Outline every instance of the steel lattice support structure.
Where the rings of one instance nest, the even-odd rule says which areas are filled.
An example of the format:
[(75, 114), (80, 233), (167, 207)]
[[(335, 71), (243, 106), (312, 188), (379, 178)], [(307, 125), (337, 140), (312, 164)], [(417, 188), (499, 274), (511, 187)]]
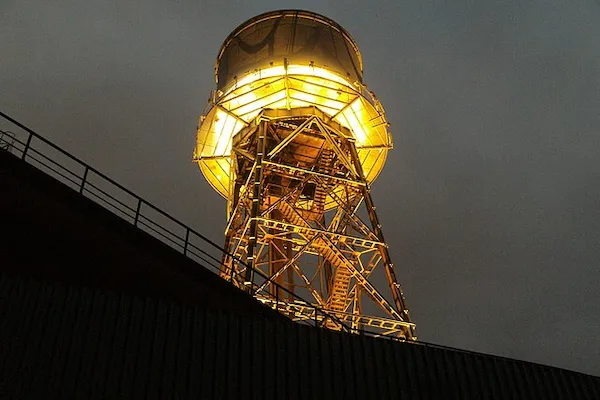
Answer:
[[(309, 295), (313, 303), (351, 325), (355, 329), (375, 329), (386, 335), (396, 335), (406, 338), (414, 338), (413, 327), (389, 255), (353, 139), (346, 129), (328, 119), (314, 107), (287, 112), (266, 110), (234, 137), (231, 157), (234, 168), (233, 195), (229, 205), (230, 213), (226, 234), (226, 249), (236, 257), (224, 257), (222, 276), (242, 286), (252, 283), (254, 296), (265, 303), (277, 304), (280, 309), (298, 319), (312, 319), (314, 311), (309, 307), (300, 307), (288, 293), (276, 292), (273, 281), (294, 293), (300, 289), (304, 298)], [(384, 268), (393, 300), (389, 302), (368, 279), (376, 268)], [(363, 310), (363, 294), (379, 307), (385, 317), (366, 316)], [(255, 275), (236, 259), (242, 260), (270, 278), (266, 280)], [(324, 205), (327, 195), (335, 201), (334, 211), (326, 213)], [(358, 212), (361, 206), (366, 208), (368, 221), (362, 221)], [(326, 321), (327, 328), (338, 329), (335, 322)]]
[[(347, 326), (357, 332), (364, 329), (408, 339), (415, 339), (414, 330), (371, 197), (370, 186), (382, 170), (392, 140), (382, 105), (362, 82), (362, 58), (355, 43), (343, 28), (328, 18), (305, 11), (285, 10), (262, 14), (243, 23), (225, 40), (218, 57), (215, 72), (217, 90), (212, 93), (208, 110), (200, 120), (194, 159), (213, 188), (227, 199), (228, 221), (225, 233), (225, 247), (221, 275), (265, 303), (296, 320), (315, 320), (323, 326), (335, 330)], [(329, 318), (318, 315), (315, 306), (335, 317)]]

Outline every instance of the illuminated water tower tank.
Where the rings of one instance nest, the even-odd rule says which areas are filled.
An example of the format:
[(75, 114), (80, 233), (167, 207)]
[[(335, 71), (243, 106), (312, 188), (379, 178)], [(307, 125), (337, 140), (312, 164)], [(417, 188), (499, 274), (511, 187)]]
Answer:
[[(329, 18), (307, 11), (284, 10), (265, 13), (244, 22), (229, 35), (221, 47), (215, 68), (216, 90), (212, 92), (206, 112), (200, 119), (194, 158), (207, 180), (227, 201), (228, 222), (225, 231), (225, 247), (220, 276), (254, 295), (257, 299), (296, 320), (313, 320), (330, 329), (349, 327), (354, 331), (369, 330), (406, 339), (415, 339), (414, 331), (370, 194), (370, 186), (383, 168), (392, 141), (383, 107), (362, 82), (363, 63), (358, 47), (347, 31)], [(326, 312), (316, 313), (315, 306)]]

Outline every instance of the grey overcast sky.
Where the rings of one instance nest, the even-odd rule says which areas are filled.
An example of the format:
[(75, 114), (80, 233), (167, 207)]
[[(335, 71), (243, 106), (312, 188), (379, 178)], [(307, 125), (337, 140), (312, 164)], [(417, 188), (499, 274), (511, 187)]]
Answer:
[(594, 0), (326, 1), (206, 1), (110, 0), (64, 1), (0, 0), (0, 108), (216, 241), (221, 243), (225, 221), (225, 201), (212, 191), (191, 159), (197, 121), (214, 86), (213, 67), (219, 46), (230, 31), (251, 16), (274, 9), (300, 8), (321, 13), (341, 23), (356, 39), (365, 60), (365, 81), (385, 105), (396, 142), (385, 169), (373, 186), (374, 200), (421, 340), (526, 360), (600, 375), (600, 77), (600, 3)]

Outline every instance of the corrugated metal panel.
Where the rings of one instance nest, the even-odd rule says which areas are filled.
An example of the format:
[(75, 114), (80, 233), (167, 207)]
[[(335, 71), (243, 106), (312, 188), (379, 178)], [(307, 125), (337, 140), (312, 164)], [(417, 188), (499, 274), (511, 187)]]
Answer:
[(255, 316), (240, 316), (183, 305), (82, 288), (18, 279), (2, 275), (0, 282), (0, 398), (86, 398), (204, 399), (249, 398), (263, 399), (368, 398), (433, 399), (444, 398), (599, 399), (600, 378), (530, 363), (441, 348), (348, 335)]

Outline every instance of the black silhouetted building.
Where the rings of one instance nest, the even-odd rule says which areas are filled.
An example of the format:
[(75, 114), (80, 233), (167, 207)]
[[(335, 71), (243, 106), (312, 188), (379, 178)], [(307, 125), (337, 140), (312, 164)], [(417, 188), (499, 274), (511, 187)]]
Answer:
[(17, 142), (0, 150), (1, 209), (0, 252), (0, 398), (31, 399), (151, 398), (178, 399), (318, 399), (393, 399), (600, 399), (600, 378), (543, 365), (429, 345), (396, 341), (332, 331), (298, 324), (264, 306), (185, 255), (192, 244), (186, 240), (182, 252), (137, 227), (144, 219), (135, 212), (133, 224), (81, 194), (81, 179), (95, 188), (89, 169), (83, 168), (72, 176), (62, 171), (60, 182), (43, 171), (61, 171), (34, 150), (35, 135), (30, 144), (16, 136)]

